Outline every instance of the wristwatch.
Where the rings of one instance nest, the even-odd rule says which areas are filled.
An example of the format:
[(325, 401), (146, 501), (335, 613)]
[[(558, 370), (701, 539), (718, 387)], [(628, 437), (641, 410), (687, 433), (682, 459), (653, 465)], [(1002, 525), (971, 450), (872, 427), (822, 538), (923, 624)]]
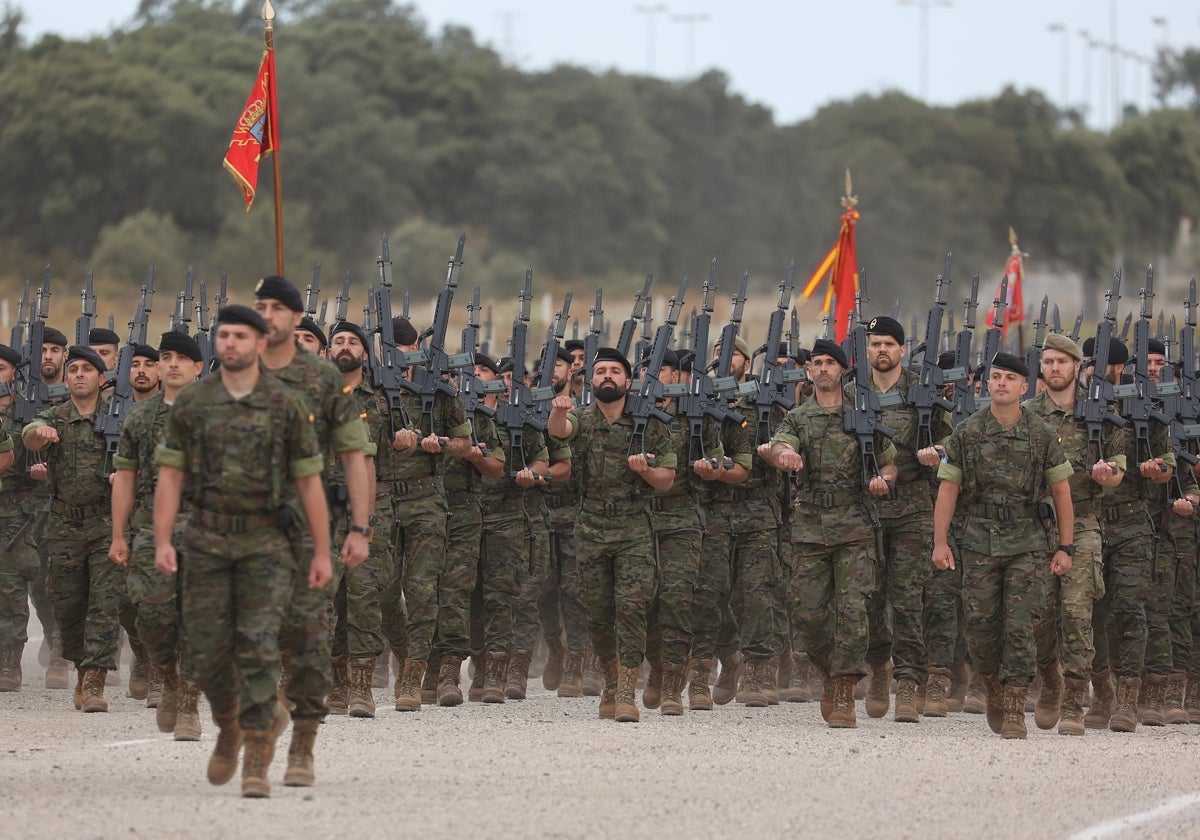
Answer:
[(351, 524), (348, 529), (351, 532), (359, 533), (368, 538), (372, 535), (373, 529), (378, 523), (378, 517), (373, 514), (368, 519), (368, 524), (364, 527)]
[(1068, 556), (1073, 557), (1074, 556), (1075, 546), (1072, 544), (1061, 544), (1057, 547), (1056, 552), (1062, 552), (1067, 554)]

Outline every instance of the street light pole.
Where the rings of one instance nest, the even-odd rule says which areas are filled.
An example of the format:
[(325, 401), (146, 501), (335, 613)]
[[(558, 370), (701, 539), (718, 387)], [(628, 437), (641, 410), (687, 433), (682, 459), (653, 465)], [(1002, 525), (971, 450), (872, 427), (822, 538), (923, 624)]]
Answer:
[(1066, 25), (1060, 22), (1049, 23), (1047, 29), (1051, 34), (1061, 34), (1061, 103), (1064, 110), (1069, 109), (1069, 31)]
[(1090, 32), (1085, 29), (1079, 29), (1078, 33), (1083, 43), (1081, 51), (1082, 59), (1083, 117), (1086, 124), (1091, 107), (1091, 54), (1092, 38)]
[(898, 0), (899, 4), (905, 6), (916, 6), (920, 12), (918, 49), (919, 63), (919, 98), (923, 101), (927, 100), (928, 90), (929, 62), (929, 41), (930, 9), (935, 6), (940, 7), (949, 7), (954, 6), (952, 0)]
[(653, 75), (655, 63), (655, 23), (657, 15), (668, 12), (668, 7), (664, 4), (639, 4), (634, 6), (633, 11), (646, 15), (646, 75)]
[(705, 13), (683, 13), (671, 15), (671, 21), (684, 25), (685, 35), (685, 77), (689, 78), (693, 75), (695, 54), (695, 24), (710, 21), (710, 16)]

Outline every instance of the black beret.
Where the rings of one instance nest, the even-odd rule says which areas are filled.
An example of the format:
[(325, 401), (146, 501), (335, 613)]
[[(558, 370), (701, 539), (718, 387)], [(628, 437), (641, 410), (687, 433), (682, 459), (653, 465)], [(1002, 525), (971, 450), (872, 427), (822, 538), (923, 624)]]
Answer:
[(679, 355), (675, 350), (668, 348), (664, 353), (662, 365), (664, 367), (668, 367), (678, 371), (680, 362)]
[(688, 350), (679, 353), (679, 371), (691, 373), (695, 356), (694, 351)]
[(1124, 343), (1117, 338), (1112, 337), (1109, 343), (1108, 364), (1118, 364), (1123, 365), (1127, 363), (1129, 359), (1129, 353), (1127, 348)]
[(1162, 340), (1155, 338), (1150, 338), (1148, 341), (1148, 352), (1153, 354), (1164, 355), (1166, 351), (1164, 342)]
[(21, 353), (16, 349), (8, 345), (0, 344), (0, 359), (1, 359), (16, 367), (20, 366), (22, 359)]
[(138, 343), (133, 346), (133, 357), (143, 357), (148, 358), (154, 361), (159, 361), (159, 353), (155, 348), (143, 343)]
[(76, 360), (80, 360), (85, 361), (91, 365), (99, 372), (103, 373), (107, 371), (107, 367), (99, 355), (89, 347), (79, 346), (72, 346), (68, 349), (67, 358), (67, 365)]
[(564, 347), (559, 348), (556, 355), (557, 360), (562, 361), (569, 365), (574, 363), (574, 358), (570, 351)]
[(501, 358), (496, 367), (497, 375), (513, 371), (513, 363), (511, 357), (506, 357)]
[(631, 367), (630, 363), (626, 357), (614, 348), (608, 347), (600, 347), (597, 351), (594, 362), (598, 362), (607, 361), (620, 363), (624, 369), (627, 377), (631, 377)]
[(904, 344), (905, 339), (905, 335), (903, 327), (897, 320), (889, 316), (883, 315), (874, 318), (867, 324), (867, 335), (886, 335), (892, 337), (900, 344)]
[(802, 365), (807, 364), (810, 358), (810, 354), (808, 350), (804, 348), (797, 348), (796, 354), (793, 358), (797, 364)]
[(488, 355), (483, 353), (476, 353), (474, 359), (476, 365), (484, 367), (492, 371), (495, 375), (499, 376), (501, 372), (498, 363)]
[(418, 338), (418, 334), (415, 328), (409, 320), (401, 316), (395, 316), (392, 320), (392, 325), (394, 340), (397, 345), (410, 346), (417, 343)]
[(292, 283), (282, 276), (273, 275), (262, 278), (255, 287), (254, 295), (256, 300), (273, 299), (278, 301), (288, 308), (295, 312), (304, 312), (304, 306), (300, 292)]
[(169, 331), (162, 334), (159, 344), (158, 352), (174, 352), (198, 362), (203, 361), (202, 353), (197, 341), (193, 338), (176, 331)]
[(115, 331), (105, 328), (97, 328), (90, 329), (88, 341), (89, 345), (101, 345), (105, 344), (120, 345), (120, 338)]
[(809, 357), (814, 358), (818, 356), (825, 355), (830, 356), (844, 368), (848, 368), (848, 361), (846, 356), (839, 344), (828, 339), (818, 339), (815, 342)]
[(937, 364), (940, 369), (945, 370), (949, 370), (955, 367), (956, 355), (955, 351), (945, 351), (940, 353), (937, 359)]
[(51, 344), (59, 346), (66, 347), (69, 343), (65, 335), (59, 330), (49, 326), (45, 326), (43, 332), (43, 342), (46, 344)]
[(264, 335), (269, 331), (263, 317), (249, 307), (238, 304), (231, 304), (222, 308), (217, 315), (216, 324), (243, 325), (251, 327)]
[(577, 350), (582, 351), (585, 349), (585, 342), (581, 339), (569, 339), (562, 344), (564, 348), (569, 351), (573, 351)]
[(354, 334), (360, 341), (365, 349), (370, 346), (365, 333), (359, 325), (348, 321), (341, 321), (334, 325), (330, 332), (329, 336), (330, 340), (339, 333), (348, 332)]
[(1029, 373), (1028, 368), (1023, 359), (1013, 354), (1005, 352), (997, 352), (990, 363), (991, 368), (996, 368), (1018, 374), (1023, 377), (1028, 377)]
[(328, 342), (324, 333), (311, 317), (305, 316), (296, 329), (306, 331), (316, 336), (321, 347), (324, 348), (328, 346)]
[(776, 356), (780, 358), (785, 357), (790, 357), (789, 350), (787, 343), (780, 343), (777, 348)]
[(1094, 337), (1085, 340), (1082, 347), (1082, 351), (1084, 356), (1090, 357), (1094, 355), (1095, 341)]

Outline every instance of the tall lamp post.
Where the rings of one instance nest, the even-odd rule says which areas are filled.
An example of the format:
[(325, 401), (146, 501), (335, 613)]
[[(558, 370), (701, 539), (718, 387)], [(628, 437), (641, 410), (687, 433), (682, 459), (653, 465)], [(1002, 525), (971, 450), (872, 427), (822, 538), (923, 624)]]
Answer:
[(918, 46), (919, 68), (919, 96), (922, 101), (926, 100), (928, 95), (929, 55), (929, 39), (930, 11), (932, 7), (952, 7), (952, 0), (897, 0), (901, 6), (916, 6), (920, 12), (919, 23), (919, 39)]
[(1064, 110), (1069, 107), (1069, 31), (1066, 25), (1060, 22), (1054, 22), (1047, 25), (1048, 32), (1061, 35), (1061, 103)]
[(655, 26), (657, 15), (668, 12), (668, 7), (664, 4), (639, 4), (632, 7), (635, 12), (646, 16), (646, 75), (653, 75), (655, 64)]

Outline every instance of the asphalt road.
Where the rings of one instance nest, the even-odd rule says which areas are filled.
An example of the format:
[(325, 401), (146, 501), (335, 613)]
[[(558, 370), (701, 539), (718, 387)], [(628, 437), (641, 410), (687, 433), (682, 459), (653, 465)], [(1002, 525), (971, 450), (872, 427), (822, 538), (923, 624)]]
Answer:
[(535, 685), (528, 701), (392, 712), (389, 690), (376, 690), (381, 712), (374, 721), (331, 716), (316, 742), (317, 784), (311, 788), (283, 787), (286, 745), (281, 746), (271, 770), (272, 798), (243, 801), (237, 779), (225, 787), (211, 787), (203, 776), (214, 733), (205, 708), (203, 741), (180, 744), (155, 729), (152, 711), (126, 696), (124, 687), (109, 687), (110, 713), (85, 715), (72, 709), (70, 692), (43, 690), (34, 644), (26, 648), (24, 689), (0, 697), (0, 837), (123, 837), (287, 838), (308, 837), (648, 837), (874, 837), (1165, 838), (1200, 837), (1200, 726), (1140, 728), (1132, 735), (1090, 731), (1084, 738), (1067, 738), (1032, 728), (1029, 741), (1004, 741), (989, 732), (982, 716), (960, 714), (910, 725), (867, 719), (860, 703), (858, 729), (828, 730), (812, 702), (749, 710), (735, 704), (671, 719), (644, 709), (638, 725), (598, 720), (596, 698), (561, 699)]

